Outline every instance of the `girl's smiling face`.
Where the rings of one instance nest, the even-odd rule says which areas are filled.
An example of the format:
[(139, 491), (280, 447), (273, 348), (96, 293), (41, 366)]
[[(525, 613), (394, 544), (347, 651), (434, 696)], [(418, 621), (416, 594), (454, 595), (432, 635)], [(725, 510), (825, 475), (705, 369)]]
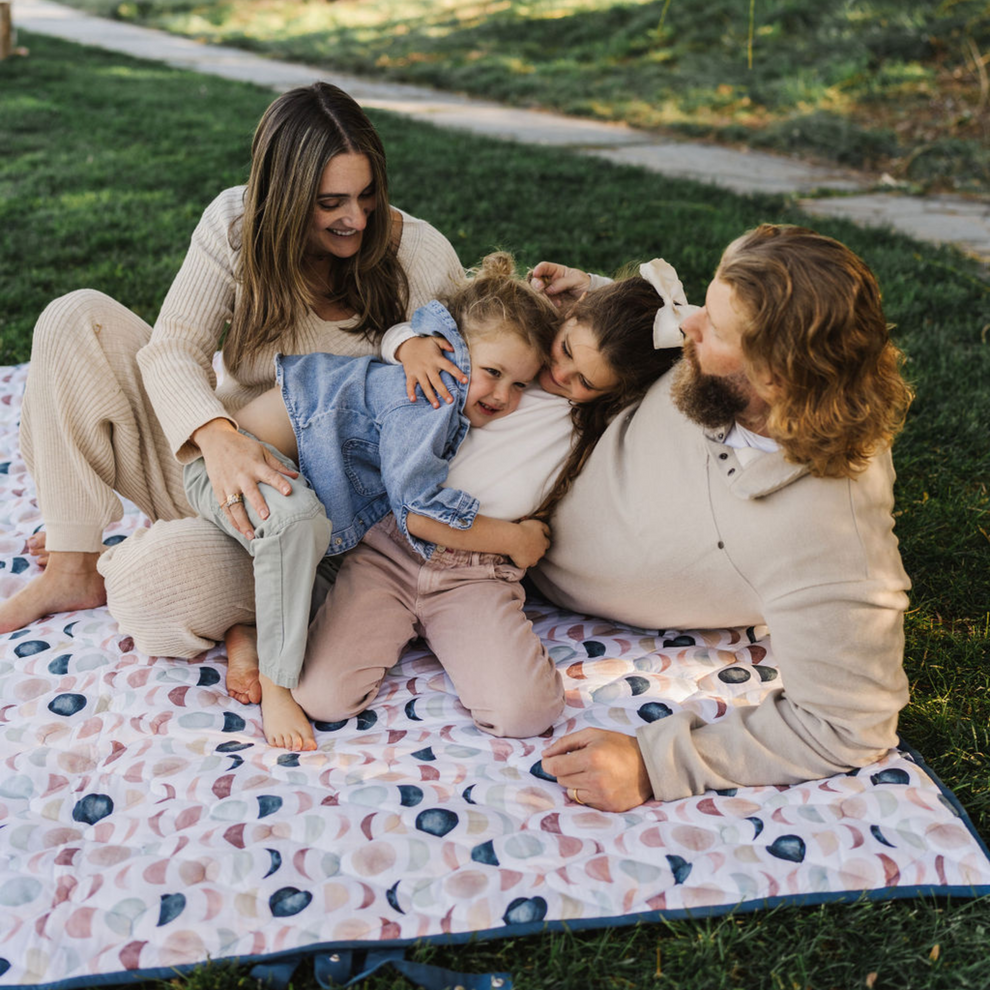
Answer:
[(322, 256), (330, 255), (340, 258), (352, 257), (359, 252), (368, 219), (376, 206), (375, 189), (370, 163), (365, 154), (345, 153), (333, 157), (326, 166), (321, 178), (314, 208), (307, 247), (307, 254)]
[(526, 387), (537, 375), (542, 365), (541, 357), (530, 345), (512, 333), (504, 332), (481, 335), (470, 344), (471, 364), (471, 375), (464, 407), (464, 414), (473, 428), (483, 427), (494, 420), (508, 415), (516, 409)]
[(597, 340), (590, 326), (571, 317), (563, 323), (552, 344), (550, 360), (539, 375), (539, 383), (545, 391), (562, 396), (574, 402), (583, 403), (597, 398), (618, 385), (618, 378), (599, 350)]

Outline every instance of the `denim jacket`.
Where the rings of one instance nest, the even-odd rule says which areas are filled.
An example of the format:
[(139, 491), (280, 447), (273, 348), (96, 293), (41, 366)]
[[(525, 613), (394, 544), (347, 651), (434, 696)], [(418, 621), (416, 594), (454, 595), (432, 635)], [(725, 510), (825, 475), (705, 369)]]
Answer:
[[(276, 356), (277, 379), (299, 448), (298, 466), (326, 508), (334, 529), (327, 555), (337, 555), (354, 547), (370, 527), (392, 511), (411, 546), (428, 560), (436, 545), (415, 538), (408, 532), (407, 517), (410, 512), (434, 519), (457, 529), (471, 528), (480, 503), (466, 492), (441, 487), (448, 474), (448, 463), (467, 433), (470, 424), (462, 414), (468, 387), (448, 376), (445, 380), (455, 401), (436, 410), (426, 401), (409, 402), (404, 369), (370, 357), (355, 358), (321, 353)], [(470, 354), (449, 312), (435, 299), (416, 311), (412, 321), (418, 335), (443, 334), (454, 346), (452, 360), (470, 376)]]

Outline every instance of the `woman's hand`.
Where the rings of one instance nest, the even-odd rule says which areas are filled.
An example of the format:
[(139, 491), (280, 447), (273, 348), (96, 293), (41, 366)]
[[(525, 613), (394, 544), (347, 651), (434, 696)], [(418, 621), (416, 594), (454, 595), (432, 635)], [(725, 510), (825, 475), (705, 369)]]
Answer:
[(586, 272), (551, 262), (544, 261), (537, 264), (530, 274), (530, 284), (538, 291), (543, 291), (558, 308), (574, 303), (591, 288), (591, 277)]
[(446, 371), (463, 384), (467, 384), (468, 378), (463, 371), (445, 356), (444, 351), (454, 351), (453, 345), (441, 336), (416, 336), (405, 341), (396, 349), (396, 356), (401, 362), (406, 375), (407, 394), (412, 402), (416, 402), (416, 386), (420, 387), (426, 399), (435, 409), (440, 407), (437, 394), (448, 404), (454, 400), (442, 378), (441, 372)]
[(236, 529), (248, 540), (255, 538), (253, 530), (242, 500), (227, 504), (232, 496), (241, 495), (255, 510), (260, 518), (265, 519), (269, 516), (269, 509), (258, 487), (258, 483), (265, 483), (286, 495), (291, 492), (291, 486), (286, 478), (297, 478), (299, 473), (288, 468), (275, 458), (261, 443), (237, 431), (229, 420), (219, 418), (210, 421), (194, 431), (191, 438), (201, 450), (214, 493), (219, 503), (229, 515)]
[(553, 741), (543, 752), (541, 759), (543, 769), (557, 778), (558, 783), (567, 789), (572, 800), (607, 812), (622, 812), (638, 806), (653, 797), (652, 787), (637, 739), (633, 736), (607, 730), (587, 728)]
[(516, 566), (525, 569), (535, 565), (546, 553), (550, 545), (550, 528), (545, 522), (534, 519), (525, 519), (514, 525), (512, 545), (508, 554)]

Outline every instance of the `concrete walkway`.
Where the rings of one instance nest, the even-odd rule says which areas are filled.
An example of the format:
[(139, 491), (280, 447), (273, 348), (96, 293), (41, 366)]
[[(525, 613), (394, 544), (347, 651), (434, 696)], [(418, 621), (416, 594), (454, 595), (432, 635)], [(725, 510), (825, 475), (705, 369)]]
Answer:
[(386, 109), (437, 125), (505, 139), (564, 148), (668, 175), (710, 182), (739, 193), (758, 192), (790, 195), (810, 214), (846, 218), (861, 224), (892, 227), (905, 234), (935, 243), (951, 243), (990, 266), (990, 198), (971, 199), (958, 196), (912, 197), (893, 191), (877, 190), (874, 177), (846, 170), (812, 165), (786, 157), (668, 139), (624, 126), (517, 108), (411, 85), (380, 82), (305, 65), (280, 62), (228, 47), (205, 45), (159, 31), (95, 17), (47, 0), (13, 0), (14, 27), (167, 63), (171, 66), (270, 87), (280, 91), (322, 79), (338, 84), (364, 106)]

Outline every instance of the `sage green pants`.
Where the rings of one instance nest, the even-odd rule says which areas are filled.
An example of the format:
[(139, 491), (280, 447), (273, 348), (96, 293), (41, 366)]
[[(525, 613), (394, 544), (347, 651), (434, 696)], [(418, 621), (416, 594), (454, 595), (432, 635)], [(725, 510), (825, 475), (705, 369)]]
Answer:
[[(263, 520), (245, 499), (244, 506), (254, 532), (254, 539), (248, 540), (235, 528), (227, 512), (222, 509), (216, 498), (202, 458), (198, 458), (184, 467), (184, 482), (187, 499), (197, 512), (240, 543), (253, 558), (255, 604), (260, 672), (276, 684), (288, 688), (297, 686), (305, 652), (312, 595), (317, 566), (323, 558), (329, 545), (332, 528), (324, 507), (302, 475), (291, 481), (293, 491), (287, 496), (265, 484), (259, 486), (271, 513)], [(264, 445), (284, 464), (295, 471), (297, 466), (270, 445)]]

